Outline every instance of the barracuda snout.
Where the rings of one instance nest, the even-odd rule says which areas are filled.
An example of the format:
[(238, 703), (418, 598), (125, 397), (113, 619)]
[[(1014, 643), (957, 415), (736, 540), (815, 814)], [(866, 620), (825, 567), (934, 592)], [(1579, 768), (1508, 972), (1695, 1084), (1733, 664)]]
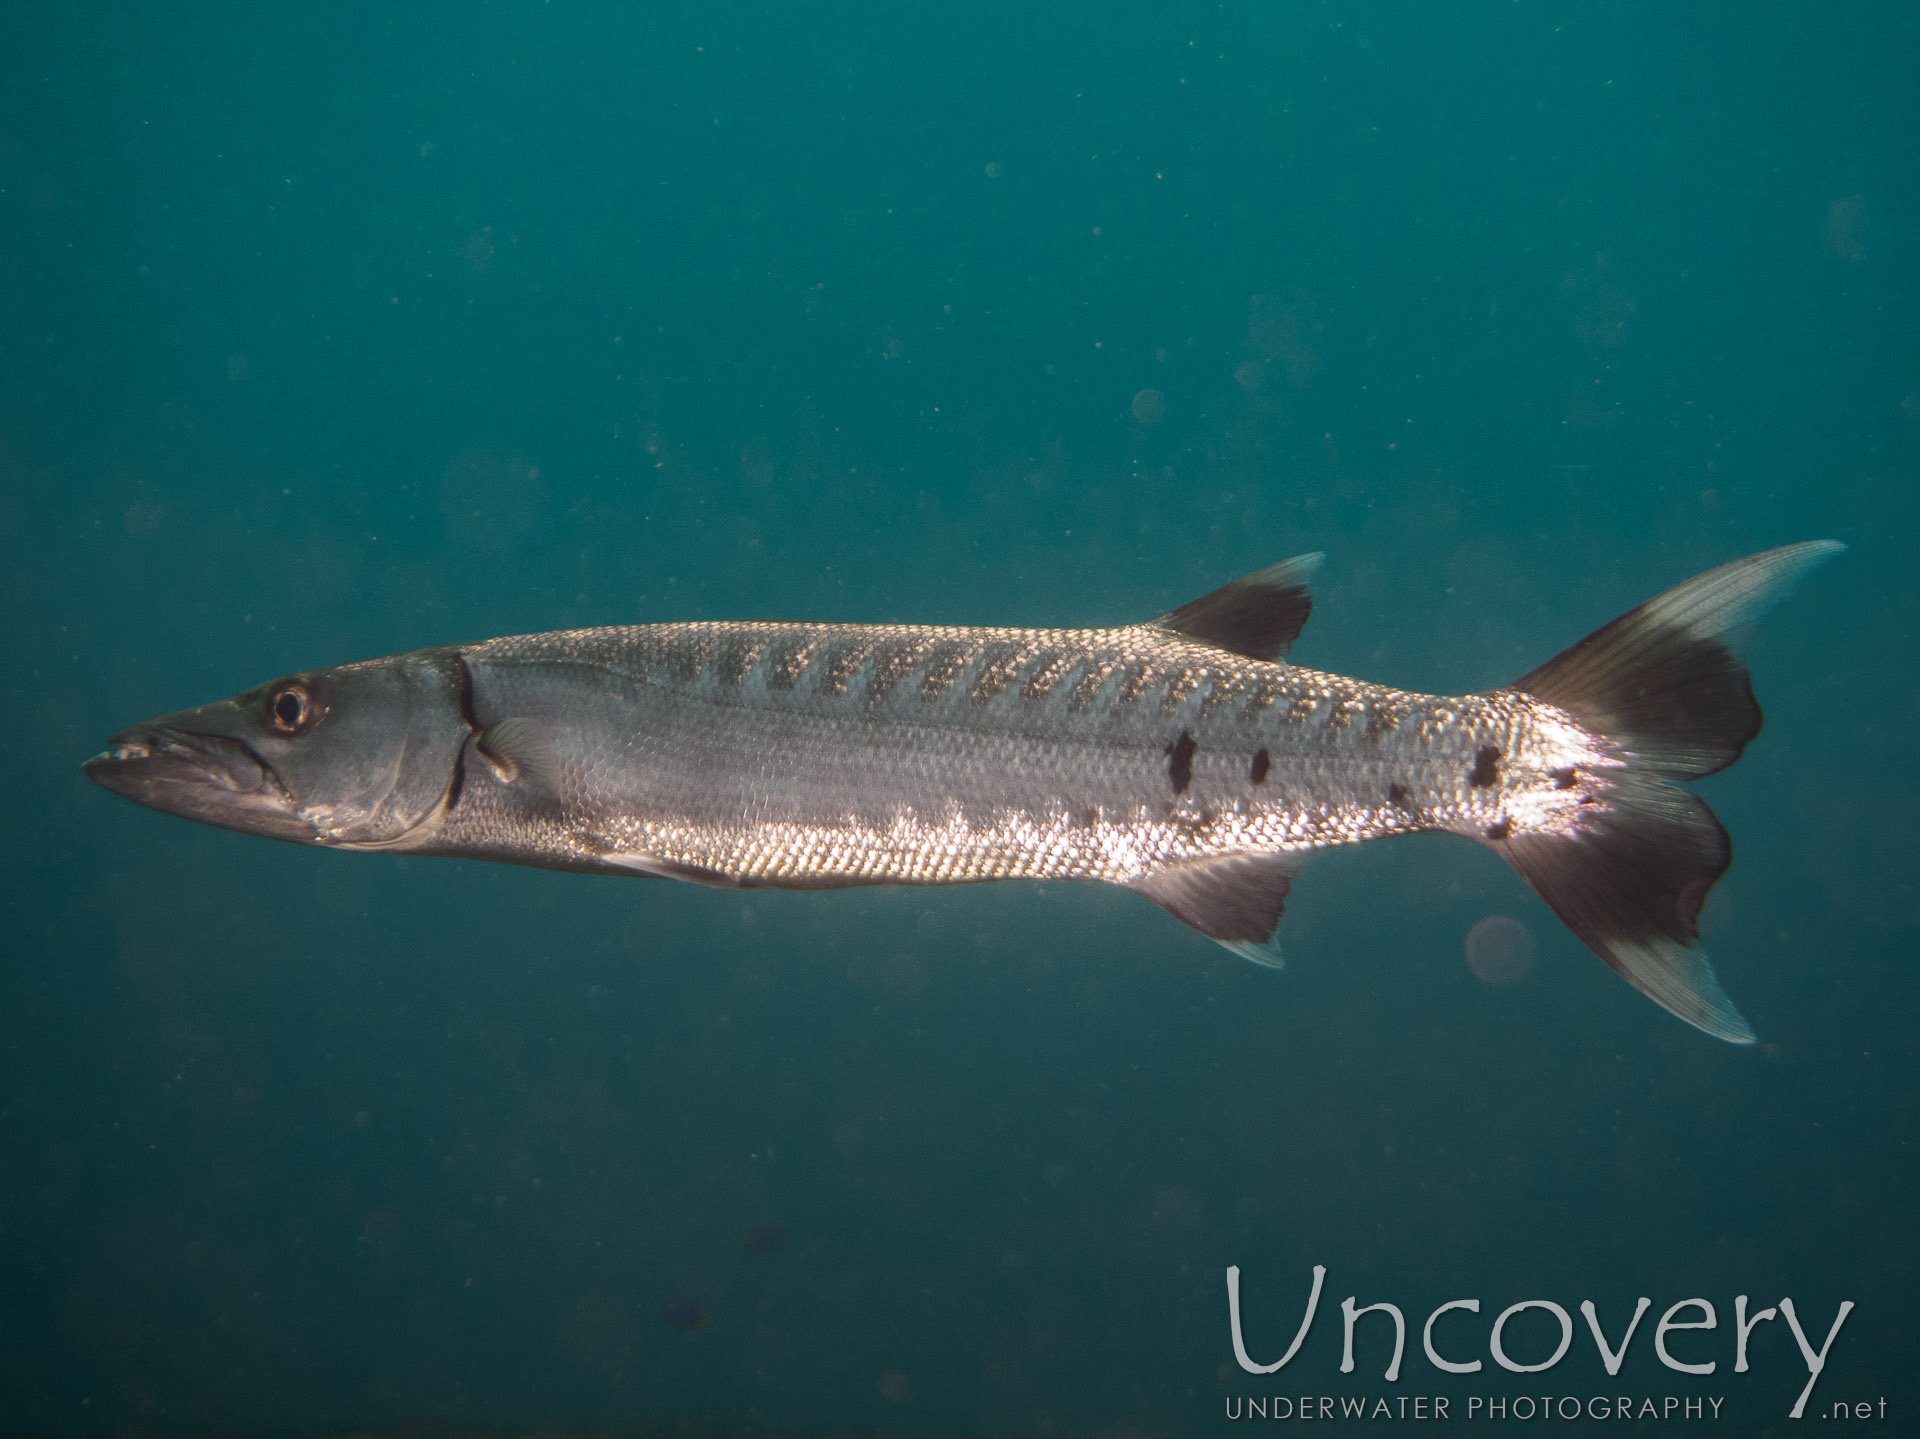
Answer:
[[(112, 792), (150, 808), (233, 830), (296, 842), (315, 843), (316, 827), (297, 812), (288, 791), (271, 768), (240, 739), (216, 733), (199, 733), (157, 721), (128, 726), (111, 737), (108, 749), (82, 764), (87, 777)], [(169, 720), (192, 720), (192, 713)]]
[(83, 764), (83, 771), (100, 786), (146, 807), (223, 828), (290, 842), (355, 848), (414, 848), (434, 834), (458, 779), (463, 746), (472, 731), (462, 717), (459, 660), (449, 650), (424, 652), (287, 676), (226, 700), (126, 727), (112, 737), (106, 750)]

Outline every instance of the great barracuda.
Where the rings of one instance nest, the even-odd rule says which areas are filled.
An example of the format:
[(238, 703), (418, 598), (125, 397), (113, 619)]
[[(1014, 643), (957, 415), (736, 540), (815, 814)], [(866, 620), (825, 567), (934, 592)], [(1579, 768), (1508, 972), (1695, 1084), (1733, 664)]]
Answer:
[(1508, 686), (1460, 697), (1427, 696), (1297, 667), (1283, 660), (1312, 609), (1307, 580), (1321, 557), (1309, 554), (1245, 577), (1150, 622), (1105, 629), (1057, 630), (774, 623), (684, 623), (565, 631), (441, 647), (287, 676), (221, 702), (122, 729), (84, 769), (100, 785), (147, 806), (238, 831), (306, 844), (475, 858), (571, 870), (658, 876), (721, 886), (803, 888), (1069, 878), (1124, 884), (1244, 957), (1277, 964), (1272, 939), (1301, 856), (1313, 850), (1400, 834), (1441, 830), (1475, 839), (1505, 856), (1583, 942), (1645, 994), (1706, 1033), (1741, 1044), (1755, 1039), (1698, 947), (1698, 912), (1731, 858), (1728, 836), (1702, 799), (1674, 785), (1729, 766), (1759, 730), (1762, 716), (1728, 637), (1842, 545), (1822, 540), (1772, 550), (1716, 568), (1629, 612)]

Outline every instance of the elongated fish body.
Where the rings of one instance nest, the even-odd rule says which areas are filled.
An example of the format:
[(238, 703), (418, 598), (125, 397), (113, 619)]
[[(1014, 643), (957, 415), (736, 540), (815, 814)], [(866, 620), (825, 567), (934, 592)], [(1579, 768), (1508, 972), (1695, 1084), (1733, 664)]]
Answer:
[(1301, 856), (1314, 850), (1413, 831), (1457, 832), (1502, 852), (1583, 940), (1636, 986), (1705, 1032), (1742, 1043), (1753, 1037), (1697, 947), (1698, 909), (1731, 858), (1727, 837), (1702, 800), (1675, 785), (1731, 764), (1760, 726), (1747, 674), (1724, 639), (1840, 545), (1811, 541), (1724, 565), (1638, 608), (1509, 686), (1461, 698), (1421, 695), (1293, 666), (1283, 658), (1310, 612), (1311, 555), (1244, 578), (1151, 622), (1109, 629), (1039, 630), (760, 623), (659, 624), (518, 636), (292, 675), (223, 702), (124, 729), (86, 769), (100, 783), (144, 804), (226, 827), (309, 844), (433, 854), (750, 887), (826, 888), (865, 884), (1073, 878), (1127, 885), (1234, 951), (1265, 964)]
[(549, 749), (545, 783), (509, 782), (489, 766), (469, 774), (458, 803), (420, 849), (581, 868), (636, 868), (733, 884), (795, 886), (1077, 878), (1132, 884), (1170, 865), (1250, 852), (1296, 852), (1426, 828), (1482, 834), (1512, 810), (1536, 824), (1579, 803), (1556, 773), (1619, 763), (1564, 715), (1522, 694), (1439, 699), (1234, 654), (1153, 626), (1077, 631), (738, 623), (609, 628), (503, 639), (464, 649), (477, 730), (518, 719), (539, 727)]

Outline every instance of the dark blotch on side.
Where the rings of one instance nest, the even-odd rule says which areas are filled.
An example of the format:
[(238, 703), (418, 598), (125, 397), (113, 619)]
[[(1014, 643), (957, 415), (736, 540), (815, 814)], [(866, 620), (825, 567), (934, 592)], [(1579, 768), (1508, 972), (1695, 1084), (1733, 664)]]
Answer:
[(1512, 824), (1510, 819), (1503, 817), (1487, 828), (1485, 832), (1487, 839), (1494, 841), (1505, 840), (1511, 834)]
[(1183, 729), (1178, 738), (1167, 746), (1166, 751), (1169, 757), (1168, 771), (1169, 779), (1176, 794), (1186, 792), (1192, 780), (1192, 761), (1197, 749), (1197, 744), (1189, 732)]
[(1270, 772), (1271, 763), (1268, 749), (1262, 748), (1256, 751), (1252, 759), (1250, 772), (1251, 782), (1257, 785), (1265, 782)]
[(1389, 785), (1388, 796), (1390, 803), (1396, 806), (1405, 806), (1409, 797), (1409, 793), (1406, 787), (1400, 783), (1394, 782)]
[(1577, 781), (1577, 771), (1574, 767), (1555, 768), (1548, 773), (1554, 782), (1556, 790), (1567, 790), (1572, 788)]
[(1497, 746), (1487, 745), (1481, 747), (1476, 753), (1474, 766), (1469, 776), (1469, 782), (1472, 787), (1491, 787), (1498, 783), (1498, 762), (1500, 758), (1500, 751)]

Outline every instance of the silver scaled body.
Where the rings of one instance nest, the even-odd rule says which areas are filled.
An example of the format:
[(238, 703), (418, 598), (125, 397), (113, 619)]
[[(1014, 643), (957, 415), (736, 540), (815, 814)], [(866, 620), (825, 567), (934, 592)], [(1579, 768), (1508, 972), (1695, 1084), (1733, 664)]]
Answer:
[(1288, 665), (1247, 659), (1152, 625), (1080, 631), (714, 622), (605, 628), (499, 639), (457, 651), (471, 681), (472, 724), (481, 731), (509, 719), (531, 725), (548, 749), (542, 780), (471, 763), (456, 801), (408, 847), (580, 869), (636, 869), (721, 883), (796, 887), (1069, 878), (1128, 883), (1170, 865), (1243, 852), (1302, 851), (1430, 828), (1484, 836), (1502, 826), (1564, 826), (1582, 798), (1565, 780), (1609, 763), (1606, 744), (1532, 696), (1506, 691), (1455, 698), (1416, 694)]

